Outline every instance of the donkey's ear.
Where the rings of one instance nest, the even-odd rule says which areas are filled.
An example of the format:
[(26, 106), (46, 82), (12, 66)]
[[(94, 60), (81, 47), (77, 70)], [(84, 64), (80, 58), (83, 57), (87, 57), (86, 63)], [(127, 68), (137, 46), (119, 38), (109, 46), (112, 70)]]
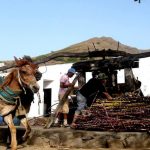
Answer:
[(14, 56), (15, 61), (18, 61), (17, 57)]
[(14, 56), (15, 62), (18, 67), (20, 61), (19, 61), (17, 57)]

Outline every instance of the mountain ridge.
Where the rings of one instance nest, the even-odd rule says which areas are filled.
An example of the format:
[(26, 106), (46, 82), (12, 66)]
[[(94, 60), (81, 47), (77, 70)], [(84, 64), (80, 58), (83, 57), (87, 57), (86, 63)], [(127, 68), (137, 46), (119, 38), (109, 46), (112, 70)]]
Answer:
[[(63, 49), (61, 50), (66, 51), (68, 51), (68, 49), (74, 51), (78, 52), (80, 49), (80, 52), (82, 52), (88, 49), (91, 51), (95, 50), (95, 48), (99, 50), (104, 50), (102, 49), (109, 50), (107, 49), (117, 50), (124, 51), (130, 53), (137, 53), (137, 51), (139, 51), (137, 48), (126, 45), (123, 44), (118, 41), (115, 40), (111, 37), (107, 37), (103, 36), (101, 37), (97, 37), (91, 38), (85, 41), (79, 42), (81, 43), (74, 44)], [(119, 47), (118, 45), (119, 43)], [(81, 49), (82, 47), (82, 51)]]
[[(54, 54), (62, 53), (62, 52), (78, 53), (92, 51), (99, 50), (97, 51), (105, 50), (107, 50), (106, 51), (110, 49), (113, 50), (123, 51), (127, 53), (136, 54), (138, 53), (150, 51), (150, 49), (146, 49), (146, 50), (139, 49), (135, 47), (133, 47), (123, 44), (118, 41), (117, 41), (111, 37), (107, 37), (103, 36), (101, 37), (94, 37), (87, 40), (76, 43), (59, 50), (53, 51), (49, 53), (41, 55), (34, 57), (33, 56), (33, 60), (36, 60), (41, 59), (45, 57), (50, 56)], [(49, 62), (52, 64), (64, 63), (69, 62), (74, 62), (81, 59), (75, 58), (77, 59), (69, 58), (57, 58)], [(5, 64), (11, 63), (13, 61), (6, 61)]]

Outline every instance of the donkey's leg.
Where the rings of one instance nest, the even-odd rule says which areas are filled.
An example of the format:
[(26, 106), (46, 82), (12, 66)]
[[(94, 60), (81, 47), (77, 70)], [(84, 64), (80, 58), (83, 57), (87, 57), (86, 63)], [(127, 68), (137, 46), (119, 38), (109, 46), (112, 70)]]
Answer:
[(26, 141), (29, 136), (30, 132), (31, 132), (31, 128), (25, 115), (22, 119), (21, 117), (21, 120), (20, 120), (22, 124), (25, 128), (26, 130), (22, 138), (24, 140), (22, 141)]
[(11, 114), (10, 114), (6, 116), (5, 115), (4, 120), (9, 127), (11, 136), (11, 150), (17, 150), (17, 145), (16, 132), (16, 128), (13, 123), (13, 119)]

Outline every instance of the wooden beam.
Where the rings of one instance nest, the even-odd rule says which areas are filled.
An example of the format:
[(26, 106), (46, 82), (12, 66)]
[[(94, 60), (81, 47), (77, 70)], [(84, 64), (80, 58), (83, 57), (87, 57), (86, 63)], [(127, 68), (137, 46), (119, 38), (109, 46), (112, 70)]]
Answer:
[[(103, 57), (104, 55), (107, 56), (111, 57), (114, 56), (112, 57), (121, 56), (126, 56), (129, 54), (122, 51), (110, 50), (111, 49), (107, 50), (102, 49), (104, 50), (102, 50), (100, 52), (100, 50), (88, 52), (74, 53), (63, 52), (59, 53), (55, 53), (49, 56), (45, 57), (41, 59), (36, 60), (35, 63), (36, 64), (40, 64), (45, 63), (56, 58), (61, 57), (67, 57), (80, 58), (95, 57)], [(12, 64), (10, 65), (5, 66), (1, 67), (0, 66), (0, 71), (2, 71), (10, 69), (17, 66), (14, 65), (16, 64)]]
[[(34, 60), (35, 64), (40, 64), (45, 63), (56, 58), (60, 57), (64, 57), (81, 58), (88, 58), (88, 57), (90, 58), (101, 57), (103, 58), (104, 56), (111, 57), (119, 57), (118, 59), (120, 59), (120, 57), (118, 56), (121, 56), (121, 58), (128, 57), (141, 58), (150, 57), (150, 52), (141, 53), (137, 54), (131, 54), (121, 51), (113, 50), (109, 49), (107, 50), (103, 49), (103, 50), (100, 51), (100, 50), (88, 52), (74, 53), (63, 52), (61, 53), (56, 53), (51, 55), (35, 61)], [(0, 71), (2, 71), (7, 70), (11, 68), (16, 67), (15, 64), (10, 64), (12, 65), (8, 65), (6, 66), (0, 67)]]

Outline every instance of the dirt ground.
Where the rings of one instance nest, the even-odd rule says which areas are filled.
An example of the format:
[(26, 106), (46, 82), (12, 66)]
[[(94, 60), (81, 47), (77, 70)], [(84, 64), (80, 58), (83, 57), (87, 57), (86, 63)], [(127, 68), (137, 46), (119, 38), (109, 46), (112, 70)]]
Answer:
[[(47, 146), (43, 146), (45, 147), (41, 146), (41, 147), (34, 145), (36, 146), (31, 145), (33, 146), (27, 146), (19, 145), (18, 148), (18, 150), (70, 150), (70, 148), (59, 147), (57, 148), (51, 148)], [(149, 148), (147, 149), (143, 148), (145, 149), (140, 149), (142, 148), (138, 149), (137, 148), (135, 149), (123, 149), (109, 148), (100, 148), (94, 149), (96, 148), (92, 149), (88, 149), (78, 148), (73, 149), (75, 148), (71, 148), (71, 150), (150, 150)], [(5, 148), (7, 147), (5, 146), (0, 146), (0, 150), (10, 150)]]
[[(71, 149), (69, 148), (60, 147), (56, 148), (51, 148), (46, 146), (42, 147), (44, 146), (38, 147), (40, 146), (36, 147), (38, 146), (27, 146), (19, 145), (18, 148), (18, 150), (69, 150)], [(109, 148), (104, 148), (90, 149), (76, 148), (74, 149), (73, 147), (71, 150), (150, 150), (150, 149), (144, 149), (146, 148), (142, 149), (123, 149)], [(0, 146), (0, 150), (10, 150), (5, 148), (7, 147), (4, 146)]]
[[(106, 132), (101, 132), (73, 130), (69, 128), (57, 128), (43, 129), (43, 127), (39, 127), (35, 126), (37, 127), (32, 127), (32, 131), (31, 136), (28, 141), (29, 142), (19, 144), (17, 150), (150, 150), (150, 135), (146, 133), (137, 133), (133, 132), (126, 133)], [(5, 145), (1, 143), (0, 144), (0, 150), (8, 150), (6, 144)], [(19, 138), (21, 138), (24, 131), (22, 128), (18, 128), (18, 133), (20, 133)], [(105, 148), (104, 146), (106, 143), (109, 144), (109, 148)], [(0, 138), (4, 139), (3, 138), (1, 133)], [(4, 128), (2, 128), (1, 131), (4, 131)]]

